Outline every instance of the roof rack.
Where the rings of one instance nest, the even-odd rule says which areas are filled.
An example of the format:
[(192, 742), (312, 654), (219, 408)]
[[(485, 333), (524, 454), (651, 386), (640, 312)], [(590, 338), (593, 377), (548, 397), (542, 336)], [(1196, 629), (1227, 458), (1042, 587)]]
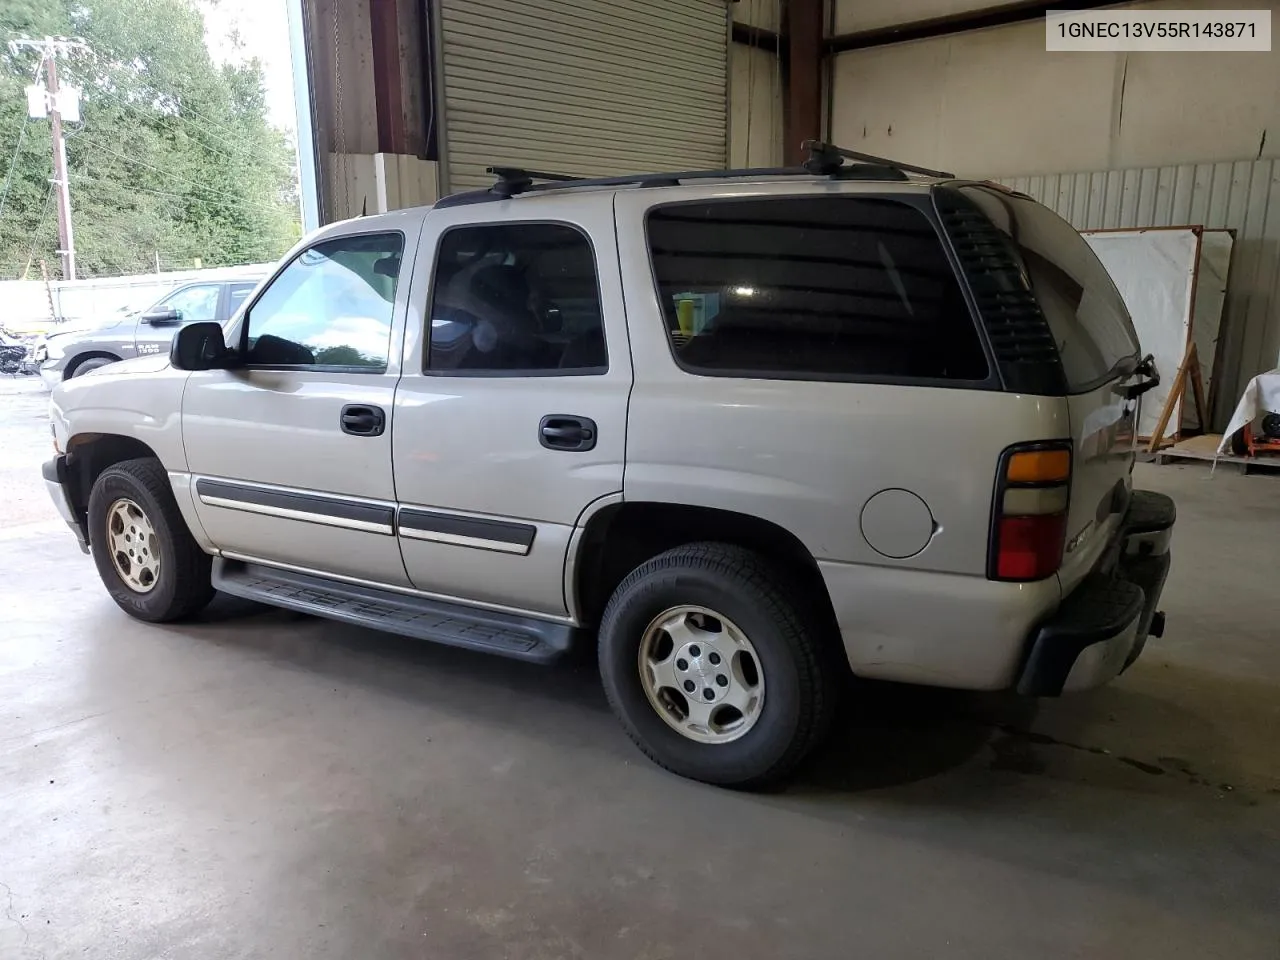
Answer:
[(641, 187), (677, 186), (683, 181), (791, 176), (823, 176), (841, 180), (907, 180), (910, 173), (938, 179), (955, 179), (952, 174), (852, 151), (815, 140), (807, 140), (802, 145), (809, 155), (800, 166), (646, 173), (594, 178), (534, 171), (511, 166), (492, 166), (486, 170), (496, 178), (491, 188), (450, 195), (437, 202), (436, 207), (450, 207), (510, 198), (519, 194), (580, 187), (636, 186)]
[(815, 140), (803, 141), (802, 148), (809, 152), (809, 157), (802, 166), (811, 174), (836, 175), (844, 168), (844, 160), (848, 159), (858, 164), (880, 167), (937, 179), (955, 179), (954, 174), (904, 163), (872, 155), (857, 152)]

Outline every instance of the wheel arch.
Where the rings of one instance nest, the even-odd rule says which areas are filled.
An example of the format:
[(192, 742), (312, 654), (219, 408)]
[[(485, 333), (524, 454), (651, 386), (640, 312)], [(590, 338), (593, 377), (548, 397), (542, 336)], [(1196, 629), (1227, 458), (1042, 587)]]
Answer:
[(827, 627), (836, 628), (836, 619), (826, 585), (814, 556), (794, 533), (771, 521), (747, 514), (717, 508), (653, 501), (606, 503), (589, 517), (579, 538), (571, 570), (570, 607), (584, 624), (597, 624), (611, 594), (630, 571), (652, 557), (683, 544), (704, 541), (729, 543), (755, 550), (781, 566), (814, 605)]
[(105, 350), (97, 349), (91, 349), (76, 355), (73, 360), (65, 365), (63, 379), (68, 380), (74, 377), (76, 372), (85, 362), (95, 359), (106, 359), (112, 362), (120, 362), (123, 358), (118, 355)]
[(82, 433), (69, 438), (67, 445), (68, 491), (70, 502), (87, 543), (89, 539), (87, 516), (90, 492), (101, 473), (114, 464), (134, 459), (148, 458), (161, 459), (150, 446), (136, 438), (118, 434), (102, 433)]

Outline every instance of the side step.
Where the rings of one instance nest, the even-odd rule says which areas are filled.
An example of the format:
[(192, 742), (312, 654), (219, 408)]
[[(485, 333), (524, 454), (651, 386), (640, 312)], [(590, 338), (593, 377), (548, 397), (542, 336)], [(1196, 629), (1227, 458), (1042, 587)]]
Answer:
[(541, 663), (554, 661), (570, 650), (576, 629), (566, 624), (450, 603), (238, 561), (215, 557), (213, 567), (213, 586), (225, 593), (279, 607), (401, 635)]

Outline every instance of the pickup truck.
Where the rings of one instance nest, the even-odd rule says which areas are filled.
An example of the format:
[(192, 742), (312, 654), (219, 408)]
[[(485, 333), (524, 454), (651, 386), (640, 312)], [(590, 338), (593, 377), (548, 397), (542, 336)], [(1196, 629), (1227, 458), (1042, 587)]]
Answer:
[(65, 379), (79, 376), (119, 360), (155, 354), (167, 354), (174, 335), (184, 324), (209, 321), (223, 322), (232, 316), (258, 284), (262, 276), (238, 274), (235, 279), (195, 281), (178, 285), (141, 311), (123, 311), (101, 323), (53, 331), (37, 349), (36, 358), (42, 380), (51, 388)]

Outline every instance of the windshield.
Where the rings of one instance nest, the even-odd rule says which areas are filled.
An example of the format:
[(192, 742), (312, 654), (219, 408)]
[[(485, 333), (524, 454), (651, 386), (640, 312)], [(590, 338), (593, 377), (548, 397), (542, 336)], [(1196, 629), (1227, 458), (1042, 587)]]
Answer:
[(961, 189), (1017, 246), (1031, 284), (1054, 339), (1070, 389), (1074, 392), (1086, 392), (1114, 377), (1130, 374), (1139, 357), (1139, 343), (1129, 312), (1109, 273), (1080, 234), (1067, 222), (1039, 202), (976, 184)]

